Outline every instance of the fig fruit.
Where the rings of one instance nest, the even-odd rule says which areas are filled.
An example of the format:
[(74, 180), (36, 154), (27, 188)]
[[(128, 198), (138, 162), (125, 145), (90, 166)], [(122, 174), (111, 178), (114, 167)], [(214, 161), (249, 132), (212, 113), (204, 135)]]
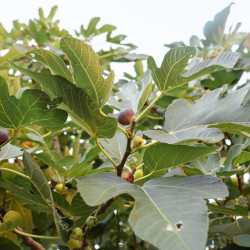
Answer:
[(3, 220), (4, 223), (10, 221), (11, 221), (16, 225), (17, 225), (21, 224), (22, 220), (22, 219), (21, 215), (18, 212), (14, 211), (10, 211), (8, 212), (4, 215)]
[(83, 230), (82, 232), (81, 228), (77, 227), (75, 228), (74, 228), (72, 232), (70, 237), (73, 239), (77, 240), (81, 240), (83, 237)]
[(134, 116), (134, 111), (131, 109), (125, 109), (121, 111), (118, 115), (118, 122), (123, 125), (129, 125), (131, 123), (132, 119)]
[(8, 142), (9, 136), (8, 138), (8, 133), (1, 129), (0, 130), (0, 145), (4, 144), (7, 140)]
[(73, 239), (69, 239), (67, 243), (68, 248), (73, 249), (79, 249), (80, 248), (80, 244), (78, 240)]
[(143, 177), (143, 171), (141, 169), (137, 169), (139, 170), (136, 170), (134, 174), (134, 178), (135, 180), (140, 178)]
[(25, 141), (24, 144), (29, 147), (32, 147), (32, 142), (28, 141)]
[(142, 144), (143, 146), (143, 142), (144, 142), (142, 137), (141, 136), (137, 136), (134, 138), (133, 147), (132, 146), (133, 149), (141, 146)]
[(98, 222), (98, 219), (97, 218), (93, 216), (89, 216), (86, 220), (86, 223), (88, 227), (93, 227), (97, 226)]
[(134, 181), (134, 177), (132, 173), (130, 173), (126, 172), (128, 173), (123, 173), (121, 177), (125, 180), (131, 183), (135, 182)]
[[(59, 185), (58, 183), (55, 187), (56, 191), (60, 193), (62, 193), (63, 191), (63, 185), (61, 182)], [(64, 193), (67, 189), (67, 188), (68, 187), (64, 186)]]
[(47, 180), (50, 181), (52, 179), (53, 171), (52, 167), (50, 166), (45, 166), (47, 167), (42, 169), (42, 170)]

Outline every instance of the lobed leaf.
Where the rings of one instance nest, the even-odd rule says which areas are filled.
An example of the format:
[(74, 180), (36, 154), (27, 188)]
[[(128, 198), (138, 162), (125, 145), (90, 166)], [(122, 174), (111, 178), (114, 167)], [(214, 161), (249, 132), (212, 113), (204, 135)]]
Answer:
[[(219, 141), (224, 137), (222, 131), (231, 133), (242, 134), (250, 133), (250, 121), (249, 110), (250, 104), (249, 102), (241, 104), (249, 88), (249, 84), (227, 95), (226, 97), (222, 98), (222, 89), (217, 89), (207, 93), (198, 101), (190, 107), (189, 106), (187, 100), (182, 99), (178, 99), (168, 106), (165, 116), (164, 130), (151, 130), (143, 132), (145, 135), (155, 140), (166, 143), (172, 144), (190, 140), (201, 140), (210, 143), (214, 143)], [(230, 110), (230, 112), (225, 112), (225, 110)]]
[(172, 145), (160, 143), (152, 146), (146, 150), (144, 156), (143, 160), (144, 164), (144, 175), (150, 174), (150, 178), (154, 177), (155, 178), (163, 176), (168, 169), (181, 165), (194, 160), (198, 158), (203, 157), (208, 154), (210, 154), (216, 151), (218, 147), (201, 147), (203, 146), (198, 147), (192, 146), (176, 145)]
[(28, 75), (37, 81), (42, 85), (43, 89), (50, 97), (55, 98), (62, 98), (62, 102), (59, 107), (66, 110), (73, 120), (80, 126), (85, 128), (88, 132), (96, 137), (101, 138), (111, 138), (114, 134), (116, 130), (117, 126), (117, 120), (113, 118), (103, 116), (100, 112), (97, 103), (86, 93), (82, 89), (78, 88), (73, 84), (68, 81), (63, 77), (45, 74), (36, 73), (25, 69), (11, 63), (11, 65), (23, 73)]
[(20, 99), (18, 99), (14, 96), (10, 96), (9, 93), (7, 84), (4, 78), (0, 77), (0, 126), (6, 128), (11, 128), (15, 129), (31, 125), (52, 126), (56, 126), (57, 124), (61, 124), (65, 122), (67, 118), (67, 113), (62, 110), (56, 109), (56, 105), (54, 105), (54, 102), (50, 100), (49, 96), (40, 90), (30, 89), (24, 91)]
[[(95, 206), (105, 202), (111, 198), (124, 193), (131, 195), (135, 200), (135, 204), (129, 216), (129, 222), (136, 235), (152, 244), (160, 249), (166, 249), (166, 245), (170, 249), (174, 250), (185, 249), (199, 250), (205, 248), (208, 225), (208, 219), (206, 213), (206, 206), (203, 199), (208, 198), (224, 197), (228, 194), (226, 186), (216, 177), (200, 176), (163, 178), (151, 180), (147, 182), (141, 187), (131, 184), (120, 178), (110, 173), (102, 173), (84, 177), (78, 184), (78, 189), (85, 202), (90, 206)], [(90, 185), (93, 188), (89, 189)], [(193, 238), (197, 239), (194, 242)]]
[(90, 46), (84, 42), (78, 39), (70, 37), (63, 37), (60, 41), (60, 46), (62, 50), (67, 56), (71, 62), (72, 67), (74, 71), (74, 74), (76, 86), (82, 89), (91, 97), (95, 100), (99, 108), (101, 109), (107, 101), (109, 97), (112, 90), (114, 79), (114, 75), (113, 70), (109, 75), (107, 79), (103, 79), (101, 67), (99, 62), (98, 57)]

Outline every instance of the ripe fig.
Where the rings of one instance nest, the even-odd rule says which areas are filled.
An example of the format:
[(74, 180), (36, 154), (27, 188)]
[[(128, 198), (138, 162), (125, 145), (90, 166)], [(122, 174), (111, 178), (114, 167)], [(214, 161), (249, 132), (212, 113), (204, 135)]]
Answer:
[(93, 216), (89, 216), (86, 220), (86, 223), (88, 227), (93, 227), (97, 226), (98, 222), (98, 219), (97, 218)]
[(135, 180), (140, 178), (143, 177), (143, 171), (141, 169), (137, 169), (139, 170), (136, 170), (134, 174), (134, 178)]
[(67, 243), (68, 248), (73, 249), (79, 249), (80, 248), (80, 244), (78, 240), (73, 239), (69, 239), (69, 241)]
[(130, 173), (126, 172), (128, 173), (123, 173), (121, 177), (125, 180), (131, 183), (135, 182), (134, 181), (134, 177), (132, 173)]
[(9, 136), (8, 138), (8, 133), (1, 129), (0, 130), (0, 145), (4, 144), (7, 140), (8, 142)]
[(81, 240), (83, 237), (83, 230), (82, 232), (81, 228), (77, 227), (75, 228), (74, 228), (71, 234), (70, 238), (78, 240)]
[(131, 109), (125, 109), (121, 111), (118, 115), (118, 122), (123, 125), (129, 125), (131, 123), (132, 119), (134, 116), (134, 111)]
[(139, 147), (143, 144), (143, 138), (141, 136), (137, 136), (134, 138), (133, 147), (132, 146), (133, 149)]

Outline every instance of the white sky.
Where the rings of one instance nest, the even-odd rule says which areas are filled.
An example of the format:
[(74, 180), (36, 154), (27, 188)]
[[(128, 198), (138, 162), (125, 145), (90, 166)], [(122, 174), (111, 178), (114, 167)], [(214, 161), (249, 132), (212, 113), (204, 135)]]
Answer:
[[(56, 5), (59, 7), (57, 12), (55, 18), (60, 20), (60, 28), (66, 28), (72, 35), (74, 30), (79, 31), (81, 23), (86, 26), (91, 18), (97, 16), (101, 18), (99, 25), (107, 24), (111, 24), (117, 27), (117, 31), (113, 34), (123, 34), (127, 35), (127, 42), (133, 43), (139, 47), (136, 52), (152, 55), (159, 64), (162, 60), (167, 50), (164, 44), (182, 40), (187, 43), (192, 35), (198, 35), (201, 39), (203, 36), (203, 28), (207, 20), (212, 20), (215, 14), (230, 4), (233, 1), (225, 0), (160, 0), (70, 0), (10, 0), (2, 2), (0, 12), (0, 21), (8, 30), (12, 27), (11, 22), (17, 19), (21, 22), (27, 23), (29, 19), (38, 18), (38, 7), (43, 7), (46, 17), (52, 6)], [(236, 0), (234, 5), (231, 8), (231, 12), (228, 22), (228, 27), (234, 25), (238, 22), (243, 22), (239, 31), (250, 32), (250, 0)]]

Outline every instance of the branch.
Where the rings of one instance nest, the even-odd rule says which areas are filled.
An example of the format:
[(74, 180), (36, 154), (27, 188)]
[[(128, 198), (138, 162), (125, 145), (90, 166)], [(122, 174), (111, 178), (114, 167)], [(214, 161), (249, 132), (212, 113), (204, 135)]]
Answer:
[(135, 120), (132, 120), (131, 122), (129, 132), (128, 130), (129, 138), (127, 139), (127, 143), (126, 150), (120, 163), (117, 167), (117, 176), (121, 177), (122, 172), (124, 165), (132, 150), (131, 147), (131, 143), (133, 135), (133, 133), (135, 126)]
[(28, 246), (30, 246), (32, 250), (45, 250), (45, 248), (39, 243), (33, 240), (31, 237), (21, 234), (19, 233), (21, 232), (25, 233), (22, 228), (18, 227), (16, 228), (18, 229), (13, 231), (17, 234), (17, 235), (23, 239), (23, 243)]

